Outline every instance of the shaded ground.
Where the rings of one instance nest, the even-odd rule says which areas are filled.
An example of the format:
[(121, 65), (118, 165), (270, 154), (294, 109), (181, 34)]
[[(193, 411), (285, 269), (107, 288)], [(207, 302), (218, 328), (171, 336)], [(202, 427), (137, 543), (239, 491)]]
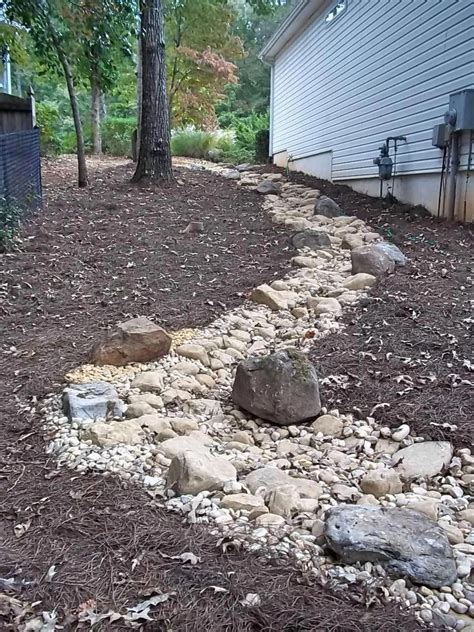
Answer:
[[(168, 600), (152, 610), (147, 630), (272, 631), (332, 630), (337, 631), (388, 631), (421, 629), (411, 617), (395, 609), (366, 604), (363, 595), (354, 590), (336, 594), (318, 586), (306, 587), (307, 579), (289, 569), (273, 568), (258, 558), (222, 551), (205, 531), (181, 525), (179, 517), (168, 514), (141, 489), (131, 489), (117, 480), (56, 470), (45, 454), (43, 433), (29, 409), (32, 399), (58, 388), (68, 369), (85, 361), (87, 348), (105, 326), (136, 314), (149, 315), (171, 329), (205, 323), (222, 310), (238, 304), (248, 289), (281, 273), (289, 256), (284, 235), (275, 230), (260, 211), (259, 196), (205, 173), (179, 173), (182, 183), (159, 192), (129, 185), (130, 167), (109, 160), (94, 169), (90, 190), (75, 189), (74, 162), (66, 160), (49, 164), (45, 174), (48, 203), (42, 214), (25, 227), (21, 250), (0, 258), (2, 287), (0, 372), (2, 376), (0, 452), (0, 590), (28, 603), (36, 602), (36, 612), (57, 608), (61, 618), (70, 616), (66, 629), (76, 630), (78, 610), (122, 612), (153, 593), (172, 592)], [(21, 627), (0, 597), (0, 629), (17, 630)], [(207, 232), (198, 236), (183, 236), (180, 231), (193, 219), (204, 220)], [(202, 560), (193, 566), (171, 557), (190, 551)], [(258, 592), (263, 602), (256, 608), (241, 604), (247, 594)], [(122, 629), (124, 622), (101, 621), (94, 630)]]
[(352, 411), (363, 419), (372, 414), (382, 423), (393, 427), (407, 422), (415, 432), (425, 437), (450, 440), (458, 447), (472, 447), (474, 436), (474, 346), (472, 333), (474, 298), (474, 241), (472, 227), (448, 224), (426, 216), (424, 209), (398, 204), (389, 205), (357, 193), (349, 189), (299, 174), (292, 174), (294, 180), (320, 189), (322, 193), (335, 199), (348, 214), (355, 214), (401, 248), (410, 260), (409, 264), (374, 288), (364, 308), (358, 307), (345, 313), (343, 320), (347, 326), (344, 331), (316, 342), (311, 356), (323, 378), (335, 374), (343, 379), (326, 385), (323, 394), (325, 404), (346, 411)]

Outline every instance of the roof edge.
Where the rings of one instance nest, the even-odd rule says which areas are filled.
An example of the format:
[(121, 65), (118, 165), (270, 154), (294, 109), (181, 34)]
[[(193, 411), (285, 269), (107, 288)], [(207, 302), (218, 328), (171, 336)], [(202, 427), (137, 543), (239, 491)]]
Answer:
[(268, 63), (272, 63), (278, 53), (299, 30), (305, 25), (308, 18), (323, 4), (325, 0), (301, 0), (299, 4), (295, 7), (281, 24), (277, 28), (258, 55), (261, 60)]

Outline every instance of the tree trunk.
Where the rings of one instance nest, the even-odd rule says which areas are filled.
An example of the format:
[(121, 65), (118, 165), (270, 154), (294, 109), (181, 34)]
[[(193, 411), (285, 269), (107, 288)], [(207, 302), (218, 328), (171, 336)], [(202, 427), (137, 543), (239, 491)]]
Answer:
[(142, 114), (143, 79), (142, 68), (142, 47), (141, 36), (139, 36), (138, 43), (137, 72), (137, 122), (136, 135), (134, 139), (133, 158), (134, 162), (138, 162), (138, 157), (140, 145), (141, 122)]
[(84, 138), (79, 106), (75, 89), (71, 67), (64, 51), (62, 47), (61, 42), (53, 24), (48, 14), (44, 13), (47, 22), (49, 33), (57, 53), (60, 62), (63, 68), (67, 86), (74, 123), (76, 135), (78, 167), (78, 186), (82, 188), (86, 187), (88, 182)]
[(138, 181), (144, 178), (149, 178), (156, 182), (173, 179), (171, 159), (169, 114), (166, 83), (165, 47), (164, 36), (164, 0), (143, 0), (141, 8), (142, 84), (142, 110), (140, 130), (138, 164), (132, 180)]
[(94, 72), (91, 77), (91, 125), (92, 147), (92, 153), (95, 155), (101, 155), (102, 151), (102, 137), (101, 133), (102, 111), (102, 104), (101, 102), (102, 98), (100, 84), (97, 76)]

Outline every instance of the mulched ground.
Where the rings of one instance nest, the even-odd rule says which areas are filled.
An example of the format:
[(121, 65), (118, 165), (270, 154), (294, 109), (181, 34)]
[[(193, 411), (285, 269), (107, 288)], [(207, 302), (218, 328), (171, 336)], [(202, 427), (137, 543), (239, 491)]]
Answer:
[(472, 447), (474, 436), (474, 347), (472, 334), (474, 299), (474, 237), (472, 226), (452, 225), (426, 216), (426, 210), (396, 203), (391, 204), (361, 195), (348, 188), (298, 174), (292, 174), (294, 180), (319, 189), (322, 193), (335, 199), (348, 214), (355, 215), (367, 222), (390, 241), (399, 246), (409, 259), (409, 264), (381, 282), (372, 290), (364, 308), (360, 306), (345, 313), (343, 320), (347, 326), (343, 332), (316, 342), (311, 355), (321, 377), (340, 376), (325, 387), (322, 395), (326, 406), (352, 412), (361, 419), (372, 413), (381, 423), (393, 427), (407, 422), (416, 433), (427, 438), (451, 440), (456, 447)]
[[(274, 228), (264, 216), (258, 196), (206, 173), (179, 171), (177, 185), (160, 190), (130, 185), (131, 166), (111, 160), (93, 164), (91, 187), (86, 191), (75, 189), (74, 161), (66, 159), (49, 164), (45, 170), (47, 204), (43, 212), (24, 228), (20, 250), (0, 257), (2, 303), (0, 373), (2, 377), (0, 452), (0, 590), (34, 607), (36, 612), (58, 610), (61, 619), (69, 616), (66, 630), (77, 630), (77, 611), (122, 612), (151, 595), (170, 593), (168, 600), (150, 611), (153, 621), (142, 628), (147, 630), (210, 631), (390, 631), (422, 629), (411, 617), (395, 608), (366, 603), (364, 595), (356, 590), (339, 592), (317, 585), (308, 586), (308, 579), (288, 568), (273, 567), (261, 559), (223, 550), (206, 531), (182, 525), (180, 519), (163, 511), (159, 502), (140, 489), (130, 489), (121, 481), (94, 476), (83, 477), (61, 470), (44, 453), (44, 439), (39, 423), (29, 409), (32, 400), (58, 388), (66, 371), (86, 360), (88, 349), (104, 327), (135, 314), (147, 315), (171, 329), (205, 324), (223, 310), (239, 303), (250, 288), (282, 274), (291, 255), (285, 235)], [(22, 609), (18, 604), (17, 621), (0, 597), (0, 629), (21, 630)], [(205, 234), (190, 236), (181, 233), (190, 220), (204, 220)], [(241, 604), (248, 593), (258, 593), (263, 601), (257, 608)], [(195, 566), (172, 558), (189, 551), (201, 559)], [(102, 620), (94, 630), (123, 629), (125, 623)], [(92, 629), (89, 621), (80, 629)]]

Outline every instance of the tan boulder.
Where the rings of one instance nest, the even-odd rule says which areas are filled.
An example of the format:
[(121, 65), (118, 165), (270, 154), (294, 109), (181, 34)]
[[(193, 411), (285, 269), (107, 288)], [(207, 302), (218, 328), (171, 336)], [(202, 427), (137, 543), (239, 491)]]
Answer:
[(237, 476), (237, 471), (230, 461), (222, 457), (213, 456), (209, 453), (190, 451), (184, 451), (175, 456), (170, 465), (167, 475), (166, 484), (166, 488), (175, 491), (178, 495), (189, 494), (195, 495), (203, 491), (212, 491), (222, 489), (225, 483), (232, 480), (235, 481)]
[(112, 331), (108, 332), (104, 340), (95, 345), (92, 351), (92, 359), (95, 364), (121, 366), (134, 362), (139, 362), (143, 363), (158, 359), (168, 353), (173, 339), (165, 330), (144, 317), (139, 317), (120, 324)]

